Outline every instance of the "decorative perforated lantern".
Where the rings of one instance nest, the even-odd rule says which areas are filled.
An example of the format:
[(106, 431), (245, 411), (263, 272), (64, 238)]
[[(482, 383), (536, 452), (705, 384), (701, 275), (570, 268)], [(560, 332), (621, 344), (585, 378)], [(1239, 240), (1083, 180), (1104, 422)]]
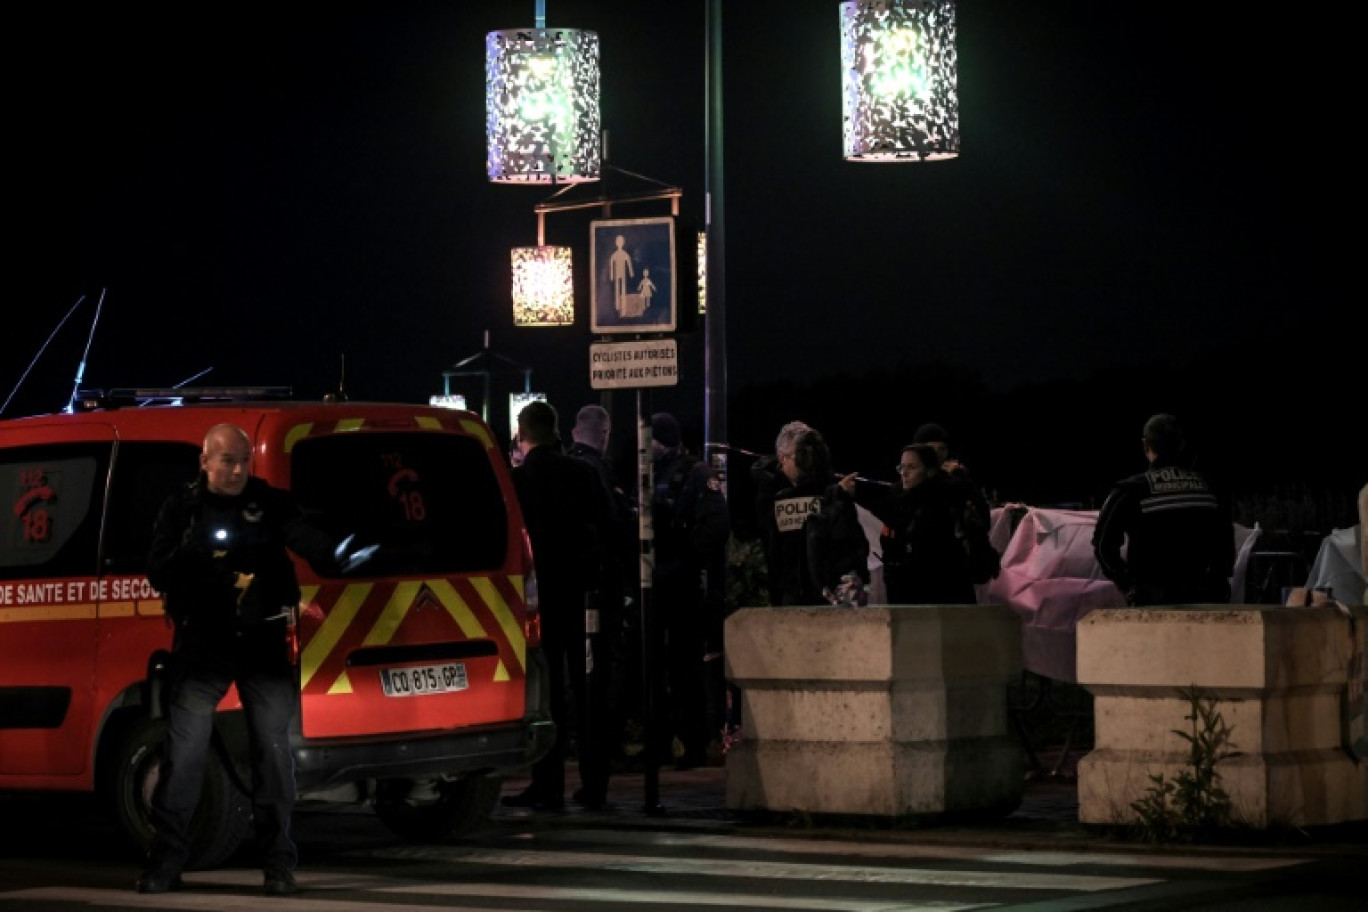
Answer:
[(960, 144), (958, 111), (955, 6), (953, 0), (856, 0), (840, 4), (844, 155), (847, 160), (881, 162), (945, 160), (958, 157)]
[(437, 407), (459, 410), (465, 410), (467, 407), (465, 396), (457, 394), (442, 394), (429, 396), (429, 405)]
[(701, 316), (706, 314), (707, 296), (707, 234), (704, 230), (697, 233), (696, 249), (698, 282), (698, 312)]
[(596, 32), (561, 28), (545, 29), (544, 4), (538, 3), (537, 28), (490, 31), (486, 37), (487, 177), (493, 183), (571, 183), (598, 180), (601, 168), (599, 42)]
[(574, 322), (572, 251), (570, 247), (548, 246), (513, 248), (511, 252), (513, 317), (515, 326), (547, 326), (570, 325)]

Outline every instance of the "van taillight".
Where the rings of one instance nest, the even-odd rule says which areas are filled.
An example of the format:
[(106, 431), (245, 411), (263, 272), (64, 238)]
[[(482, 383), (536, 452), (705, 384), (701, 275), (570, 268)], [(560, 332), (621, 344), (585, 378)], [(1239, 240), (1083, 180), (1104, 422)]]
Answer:
[(522, 531), (523, 553), (524, 598), (526, 609), (524, 624), (524, 634), (528, 649), (540, 647), (541, 630), (538, 589), (530, 539), (525, 529)]

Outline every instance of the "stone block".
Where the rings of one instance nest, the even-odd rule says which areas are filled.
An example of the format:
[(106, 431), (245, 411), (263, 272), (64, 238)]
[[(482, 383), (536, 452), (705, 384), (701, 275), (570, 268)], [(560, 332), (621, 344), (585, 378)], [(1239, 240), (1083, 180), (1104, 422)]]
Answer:
[(740, 810), (897, 816), (980, 810), (1008, 812), (1020, 803), (1023, 785), (1022, 749), (1010, 736), (1006, 688), (1020, 676), (1020, 621), (1005, 605), (911, 606), (748, 608), (737, 611), (726, 622), (727, 677), (741, 689), (744, 740), (727, 755), (728, 806)]
[(887, 818), (934, 816), (959, 812), (1011, 813), (1022, 801), (1023, 774), (1020, 745), (1005, 737), (951, 745), (931, 742), (741, 741), (727, 756), (727, 807), (736, 810), (762, 810), (775, 813), (854, 815)]
[(1096, 610), (1078, 623), (1078, 682), (1094, 695), (1095, 749), (1079, 762), (1080, 821), (1116, 825), (1139, 820), (1132, 806), (1153, 788), (1152, 774), (1171, 778), (1190, 767), (1189, 742), (1175, 731), (1193, 732), (1190, 703), (1182, 691), (1195, 687), (1203, 697), (1212, 697), (1230, 732), (1231, 757), (1217, 764), (1221, 787), (1231, 798), (1235, 824), (1255, 827), (1323, 825), (1368, 819), (1368, 763), (1358, 762), (1349, 750), (1351, 716), (1362, 711), (1362, 663), (1368, 608), (1352, 607), (1353, 621), (1331, 608), (1291, 609), (1268, 606), (1197, 606)]

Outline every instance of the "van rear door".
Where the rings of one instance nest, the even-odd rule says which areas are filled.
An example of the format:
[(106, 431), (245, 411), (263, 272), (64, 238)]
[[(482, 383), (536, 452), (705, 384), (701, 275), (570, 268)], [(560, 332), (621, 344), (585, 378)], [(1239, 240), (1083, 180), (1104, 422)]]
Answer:
[(94, 694), (98, 620), (96, 592), (99, 542), (106, 482), (114, 439), (113, 427), (102, 424), (46, 424), (39, 419), (0, 430), (0, 495), (4, 512), (0, 528), (0, 787), (58, 787), (70, 777), (89, 775), (91, 732), (95, 723)]
[(354, 533), (356, 545), (380, 544), (379, 553), (349, 578), (320, 578), (301, 566), (303, 602), (312, 608), (299, 622), (303, 733), (307, 738), (389, 736), (421, 731), (440, 731), (521, 720), (525, 712), (526, 610), (517, 530), (511, 527), (509, 476), (495, 470), (496, 449), (486, 426), (445, 417), (405, 423), (392, 421), (331, 422), (289, 432), (290, 487), (311, 520), (339, 537)]

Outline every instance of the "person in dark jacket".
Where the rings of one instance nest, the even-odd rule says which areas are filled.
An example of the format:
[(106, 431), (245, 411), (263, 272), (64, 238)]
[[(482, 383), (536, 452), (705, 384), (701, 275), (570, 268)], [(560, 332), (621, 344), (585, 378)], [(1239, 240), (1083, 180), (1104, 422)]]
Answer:
[(730, 518), (719, 475), (684, 446), (679, 422), (671, 413), (661, 412), (651, 415), (653, 469), (652, 520), (654, 540), (653, 613), (663, 640), (666, 681), (663, 718), (668, 719), (672, 730), (666, 733), (659, 725), (650, 740), (657, 759), (666, 759), (675, 735), (684, 749), (674, 765), (681, 770), (705, 764), (715, 726), (726, 709), (716, 705), (725, 700), (725, 689), (708, 683), (708, 672), (722, 672), (718, 660), (705, 665), (705, 658), (712, 650), (719, 653), (725, 601), (723, 589), (727, 540), (730, 533)]
[(840, 482), (884, 524), (880, 545), (887, 597), (890, 604), (976, 604), (976, 599), (967, 554), (958, 532), (961, 511), (967, 508), (961, 488), (939, 471), (939, 455), (931, 445), (915, 443), (903, 447), (898, 465), (899, 483), (891, 487), (875, 483), (857, 484), (853, 474)]
[(200, 457), (201, 473), (197, 481), (166, 499), (156, 520), (148, 562), (148, 581), (164, 598), (164, 608), (174, 628), (165, 754), (150, 808), (155, 833), (146, 867), (137, 884), (139, 892), (160, 893), (181, 887), (181, 871), (189, 859), (189, 826), (200, 797), (215, 708), (234, 682), (244, 707), (251, 744), (253, 818), (267, 894), (294, 893), (297, 888), (293, 875), (298, 855), (289, 830), (296, 790), (289, 729), (298, 700), (297, 675), (288, 651), (287, 628), (301, 595), (288, 549), (305, 558), (321, 575), (351, 571), (375, 552), (374, 546), (347, 554), (351, 538), (339, 543), (307, 522), (289, 495), (250, 475), (251, 443), (244, 430), (224, 423), (208, 430)]
[[(775, 456), (758, 460), (750, 472), (756, 489), (756, 518), (766, 558), (767, 581), (770, 605), (822, 605), (830, 603), (824, 589), (835, 589), (844, 575), (854, 573), (863, 582), (868, 582), (867, 547), (853, 502), (835, 481), (830, 451), (823, 435), (799, 420), (784, 424), (776, 438)], [(827, 502), (844, 511), (854, 522), (834, 521), (809, 530), (809, 518), (817, 514)]]
[(1208, 478), (1192, 466), (1183, 429), (1173, 414), (1153, 415), (1144, 425), (1141, 442), (1149, 468), (1118, 483), (1109, 494), (1099, 514), (1093, 538), (1094, 553), (1104, 574), (1120, 589), (1132, 606), (1229, 603), (1235, 555), (1232, 515), (1228, 502), (1216, 492)]
[(532, 782), (524, 792), (502, 799), (507, 806), (558, 811), (565, 803), (565, 765), (573, 720), (581, 774), (586, 790), (580, 797), (587, 804), (602, 805), (608, 779), (608, 753), (588, 702), (586, 660), (586, 613), (590, 595), (601, 583), (603, 561), (602, 540), (609, 507), (595, 471), (585, 462), (563, 453), (556, 410), (546, 401), (532, 401), (520, 411), (516, 422), (524, 460), (511, 473), (531, 544), (539, 597), (543, 650), (549, 665), (551, 714), (558, 730), (552, 750), (532, 766)]
[(989, 528), (992, 523), (991, 506), (981, 487), (972, 476), (967, 467), (953, 451), (950, 434), (942, 425), (935, 423), (926, 423), (919, 426), (914, 433), (912, 443), (927, 444), (934, 449), (940, 462), (939, 473), (959, 489), (960, 496), (972, 506), (982, 527)]
[[(769, 603), (773, 606), (826, 604), (820, 592), (812, 583), (807, 567), (805, 522), (831, 475), (830, 453), (821, 435), (807, 436), (814, 430), (802, 421), (791, 421), (782, 426), (776, 438), (774, 455), (760, 458), (751, 468), (751, 477), (756, 493), (756, 522), (764, 552)], [(802, 438), (806, 443), (800, 455), (798, 441)]]
[(631, 625), (635, 639), (627, 639), (626, 608), (636, 607), (640, 572), (638, 519), (633, 501), (621, 487), (607, 455), (612, 429), (610, 412), (598, 404), (583, 405), (577, 414), (567, 454), (593, 467), (609, 505), (602, 546), (603, 572), (592, 608), (597, 627), (589, 630), (590, 651), (586, 670), (593, 745), (603, 745), (611, 760), (591, 769), (581, 768), (582, 789), (573, 796), (578, 803), (590, 808), (601, 807), (606, 799), (607, 781), (612, 759), (626, 760), (622, 745), (626, 724), (627, 694), (641, 693), (639, 626)]

